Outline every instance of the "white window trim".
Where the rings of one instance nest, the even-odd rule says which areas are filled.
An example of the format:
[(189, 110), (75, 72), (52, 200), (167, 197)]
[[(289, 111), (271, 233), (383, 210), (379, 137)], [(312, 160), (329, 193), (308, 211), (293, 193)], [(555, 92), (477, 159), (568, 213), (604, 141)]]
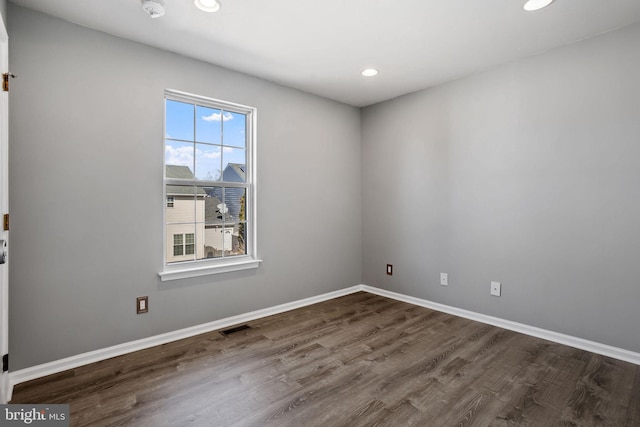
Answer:
[[(220, 104), (236, 110), (246, 112), (250, 117), (248, 124), (251, 137), (247, 147), (246, 178), (248, 183), (246, 212), (247, 218), (247, 237), (249, 241), (246, 248), (248, 254), (222, 258), (183, 262), (170, 265), (166, 264), (167, 237), (166, 228), (166, 186), (163, 179), (163, 270), (158, 273), (161, 281), (176, 280), (257, 268), (262, 261), (257, 254), (257, 210), (256, 206), (257, 194), (256, 156), (257, 152), (257, 112), (256, 108), (221, 100), (209, 98), (176, 90), (166, 89), (164, 98), (188, 103), (201, 102), (207, 104)], [(165, 123), (163, 127), (163, 152), (165, 147), (164, 135)]]
[[(189, 268), (171, 268), (159, 273), (161, 281), (166, 281), (183, 279), (204, 276), (252, 269), (256, 269), (263, 260), (255, 259), (244, 256), (234, 257), (233, 262), (219, 263), (216, 265), (200, 265)], [(242, 260), (236, 259), (234, 258), (242, 258)]]

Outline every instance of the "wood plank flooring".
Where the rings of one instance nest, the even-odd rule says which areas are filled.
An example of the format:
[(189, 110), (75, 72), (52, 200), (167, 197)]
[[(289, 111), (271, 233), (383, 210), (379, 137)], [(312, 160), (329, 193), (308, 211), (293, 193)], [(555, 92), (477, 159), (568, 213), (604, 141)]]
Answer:
[(248, 323), (252, 327), (227, 336), (214, 332), (126, 355), (21, 384), (15, 387), (12, 403), (70, 403), (72, 426), (484, 426), (640, 426), (640, 367), (617, 360), (371, 294), (361, 292)]

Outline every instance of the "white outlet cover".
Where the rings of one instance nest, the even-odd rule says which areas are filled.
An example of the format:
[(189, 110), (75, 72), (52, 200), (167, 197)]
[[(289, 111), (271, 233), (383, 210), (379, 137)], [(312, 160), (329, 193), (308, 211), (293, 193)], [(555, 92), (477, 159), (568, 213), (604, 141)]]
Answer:
[(501, 283), (499, 282), (492, 281), (491, 284), (491, 289), (490, 291), (491, 295), (497, 296), (501, 296)]
[(448, 274), (446, 273), (440, 273), (440, 284), (443, 286), (448, 286)]

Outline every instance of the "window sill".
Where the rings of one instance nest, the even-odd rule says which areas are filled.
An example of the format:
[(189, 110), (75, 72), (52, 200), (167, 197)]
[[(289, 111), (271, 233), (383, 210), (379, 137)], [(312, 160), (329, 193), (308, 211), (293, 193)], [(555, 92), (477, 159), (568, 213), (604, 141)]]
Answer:
[(163, 281), (167, 281), (183, 279), (203, 276), (252, 269), (257, 269), (262, 260), (256, 259), (246, 259), (245, 259), (217, 264), (211, 265), (176, 268), (168, 268), (158, 274), (162, 282)]

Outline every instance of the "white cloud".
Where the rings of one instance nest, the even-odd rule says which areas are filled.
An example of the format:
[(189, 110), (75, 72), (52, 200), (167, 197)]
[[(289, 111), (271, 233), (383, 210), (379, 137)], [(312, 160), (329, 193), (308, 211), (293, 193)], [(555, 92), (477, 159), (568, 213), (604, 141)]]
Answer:
[[(193, 167), (193, 148), (188, 146), (176, 147), (169, 145), (165, 145), (165, 159), (166, 164)], [(196, 155), (198, 159), (215, 159), (220, 158), (221, 154), (220, 150), (214, 151), (196, 149)], [(227, 151), (226, 146), (224, 151)]]
[(202, 119), (208, 122), (210, 122), (217, 121), (215, 122), (221, 121), (221, 119), (226, 122), (233, 119), (233, 115), (232, 114), (228, 112), (222, 113), (217, 113), (215, 112), (208, 116), (202, 116)]
[[(197, 179), (202, 179), (213, 180), (220, 176), (220, 158), (222, 155), (222, 151), (218, 149), (209, 149), (195, 148), (195, 171)], [(194, 147), (190, 145), (175, 146), (168, 144), (165, 147), (165, 161), (167, 165), (187, 166), (193, 173), (194, 167)]]
[(221, 154), (220, 151), (208, 151), (196, 150), (198, 158), (209, 159), (213, 159), (220, 158)]
[(165, 164), (170, 165), (187, 166), (193, 169), (193, 148), (185, 146), (179, 147), (174, 147), (170, 145), (165, 145)]

